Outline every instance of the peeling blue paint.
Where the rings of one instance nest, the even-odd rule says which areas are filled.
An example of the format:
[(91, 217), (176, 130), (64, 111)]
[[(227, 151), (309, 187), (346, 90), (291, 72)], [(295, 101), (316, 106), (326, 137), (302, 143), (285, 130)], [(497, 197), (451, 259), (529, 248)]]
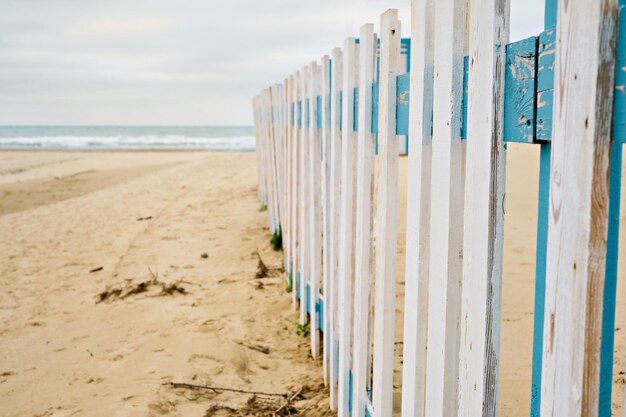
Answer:
[(354, 90), (353, 99), (354, 97), (353, 104), (353, 131), (356, 132), (358, 131), (358, 113), (359, 103), (359, 92), (357, 87), (355, 87)]
[(396, 134), (401, 135), (408, 135), (409, 113), (410, 80), (410, 75), (408, 73), (397, 76), (396, 97)]
[(504, 135), (505, 141), (511, 142), (532, 143), (535, 136), (535, 109), (536, 103), (535, 88), (537, 65), (537, 37), (531, 37), (508, 45), (506, 49), (504, 106)]
[(552, 134), (553, 106), (554, 75), (555, 63), (555, 52), (556, 48), (555, 37), (555, 30), (552, 29), (540, 34), (539, 39), (538, 64), (537, 73), (536, 135), (535, 139), (538, 141), (546, 141), (551, 140)]
[(467, 134), (467, 114), (468, 92), (469, 64), (469, 60), (467, 56), (463, 58), (463, 86), (462, 109), (460, 133), (460, 138), (465, 141)]
[(322, 114), (321, 99), (321, 95), (316, 96), (316, 116), (317, 126), (318, 128), (322, 128)]

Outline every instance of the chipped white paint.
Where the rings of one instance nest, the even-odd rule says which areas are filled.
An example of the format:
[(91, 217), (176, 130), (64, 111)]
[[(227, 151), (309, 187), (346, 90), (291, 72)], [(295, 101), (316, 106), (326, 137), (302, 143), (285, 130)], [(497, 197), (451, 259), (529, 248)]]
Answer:
[(401, 34), (397, 10), (391, 8), (381, 16), (380, 43), (379, 112), (378, 127), (379, 161), (376, 230), (376, 291), (375, 295), (373, 385), (372, 401), (375, 417), (386, 417), (392, 415), (393, 405), (393, 386), (396, 280), (397, 215), (398, 205), (398, 138), (396, 134), (396, 78), (399, 71), (400, 46)]
[(307, 282), (310, 275), (310, 255), (311, 249), (309, 243), (309, 205), (307, 201), (309, 198), (309, 160), (308, 156), (309, 130), (307, 124), (308, 112), (307, 105), (309, 82), (308, 84), (309, 74), (306, 66), (301, 71), (302, 113), (302, 124), (300, 140), (300, 194), (299, 198), (300, 214), (300, 282), (299, 286), (300, 300), (300, 323), (305, 325), (307, 321), (306, 300)]
[(429, 265), (428, 338), (425, 415), (429, 417), (453, 417), (457, 415), (458, 393), (458, 356), (460, 336), (460, 286), (462, 270), (463, 184), (464, 145), (460, 137), (463, 84), (463, 64), (465, 37), (465, 0), (437, 0), (435, 7), (435, 24), (433, 124), (432, 153), (432, 188), (431, 209), (431, 232)]
[(355, 274), (354, 307), (354, 340), (352, 405), (354, 416), (364, 416), (368, 400), (366, 388), (369, 379), (370, 343), (370, 325), (372, 270), (372, 235), (373, 219), (375, 135), (371, 133), (372, 111), (372, 85), (375, 79), (376, 51), (376, 36), (373, 31), (373, 24), (366, 24), (360, 28), (360, 36), (358, 98), (358, 122), (356, 184)]
[(330, 289), (330, 256), (331, 251), (330, 246), (331, 235), (330, 220), (330, 183), (331, 179), (330, 172), (330, 72), (330, 60), (328, 55), (323, 55), (321, 62), (321, 78), (320, 85), (321, 89), (320, 93), (321, 97), (321, 123), (322, 169), (321, 173), (322, 181), (322, 202), (323, 240), (322, 244), (323, 248), (323, 285), (324, 307), (323, 314), (324, 320), (323, 349), (323, 366), (324, 384), (328, 385), (330, 379), (329, 375), (331, 367), (329, 363), (330, 357), (329, 353), (331, 344), (330, 319), (330, 313), (333, 295)]
[(338, 297), (338, 276), (339, 264), (338, 259), (341, 189), (341, 134), (340, 125), (341, 110), (339, 95), (343, 81), (343, 55), (340, 48), (334, 48), (331, 53), (332, 64), (331, 71), (330, 134), (330, 197), (329, 201), (330, 207), (329, 219), (330, 223), (329, 261), (330, 265), (330, 298), (327, 302), (330, 306), (329, 324), (330, 342), (329, 350), (330, 360), (330, 408), (334, 410), (337, 408), (338, 380)]
[(309, 238), (308, 243), (310, 250), (310, 262), (309, 273), (310, 293), (309, 297), (310, 301), (310, 325), (311, 353), (314, 360), (318, 356), (320, 347), (319, 338), (319, 321), (316, 307), (319, 297), (322, 266), (322, 244), (321, 193), (321, 167), (320, 132), (317, 121), (318, 108), (317, 99), (320, 89), (320, 67), (314, 62), (310, 62), (308, 69), (308, 84), (309, 112), (308, 165), (309, 171), (308, 194), (308, 204)]
[(352, 337), (354, 252), (354, 241), (355, 177), (354, 172), (356, 156), (356, 135), (351, 127), (354, 122), (353, 104), (354, 100), (354, 89), (357, 85), (358, 75), (357, 71), (359, 47), (356, 43), (354, 38), (349, 38), (344, 41), (343, 72), (342, 126), (341, 199), (340, 205), (338, 274), (339, 286), (338, 290), (339, 298), (339, 336), (338, 414), (339, 417), (349, 417), (350, 380)]
[(548, 219), (548, 246), (547, 253), (541, 412), (541, 416), (598, 416), (600, 353), (602, 337), (602, 314), (606, 256), (606, 237), (608, 218), (608, 173), (614, 85), (615, 47), (617, 32), (617, 5), (615, 0), (601, 0), (596, 2), (581, 3), (560, 1), (558, 5), (556, 37), (559, 41), (556, 52), (551, 164), (550, 204)]
[(292, 187), (292, 196), (293, 202), (291, 212), (293, 230), (291, 234), (291, 249), (293, 261), (292, 264), (292, 304), (295, 311), (297, 307), (297, 297), (299, 289), (298, 282), (298, 275), (300, 268), (300, 238), (301, 232), (299, 218), (300, 207), (299, 204), (299, 199), (301, 183), (300, 176), (300, 128), (298, 125), (299, 112), (298, 107), (298, 103), (301, 99), (301, 92), (300, 71), (297, 71), (294, 76), (294, 91), (293, 95), (294, 101), (294, 131), (292, 137), (292, 151), (291, 156), (293, 165), (292, 174), (293, 178)]
[(508, 42), (509, 0), (485, 0), (471, 3), (469, 35), (469, 57), (467, 134), (465, 198), (463, 276), (461, 302), (461, 335), (459, 375), (459, 416), (474, 416), (495, 417), (497, 412), (497, 395), (501, 309), (502, 257), (504, 222), (505, 151), (503, 134), (505, 58), (505, 47)]
[(412, 0), (411, 23), (411, 60), (409, 136), (406, 249), (404, 344), (403, 348), (402, 417), (424, 417), (425, 395), (426, 360), (427, 347), (426, 342), (427, 331), (429, 260), (432, 133), (433, 69), (433, 34), (434, 0)]

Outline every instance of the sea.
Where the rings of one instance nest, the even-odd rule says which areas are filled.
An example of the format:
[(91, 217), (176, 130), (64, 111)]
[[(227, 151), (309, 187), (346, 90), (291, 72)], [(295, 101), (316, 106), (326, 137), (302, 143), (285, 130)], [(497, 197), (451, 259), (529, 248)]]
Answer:
[(80, 150), (138, 150), (161, 149), (229, 151), (237, 151), (246, 152), (255, 150), (255, 142), (253, 126), (94, 126), (0, 126), (0, 149)]

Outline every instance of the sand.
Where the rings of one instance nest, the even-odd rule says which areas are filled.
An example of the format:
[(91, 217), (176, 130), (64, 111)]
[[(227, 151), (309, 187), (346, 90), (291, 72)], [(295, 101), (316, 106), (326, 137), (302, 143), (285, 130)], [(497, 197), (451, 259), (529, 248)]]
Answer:
[[(309, 388), (295, 405), (303, 415), (327, 415), (328, 399), (322, 387), (321, 362), (310, 359), (307, 339), (296, 334), (295, 318), (282, 276), (255, 280), (257, 260), (252, 254), (256, 249), (270, 268), (279, 268), (282, 255), (270, 250), (266, 211), (260, 211), (256, 188), (256, 161), (254, 153), (164, 152), (0, 152), (0, 389), (0, 416), (143, 416), (147, 415), (202, 416), (213, 403), (239, 406), (248, 400), (248, 394), (224, 392), (218, 394), (169, 387), (170, 381), (275, 393), (294, 392), (306, 384)], [(527, 416), (529, 405), (538, 155), (534, 146), (509, 146), (505, 239), (499, 416)], [(622, 279), (618, 291), (614, 409), (619, 414), (624, 400), (624, 371), (626, 293)], [(160, 295), (160, 286), (151, 286), (144, 292), (98, 303), (98, 294), (108, 289), (154, 280), (178, 284), (187, 294)], [(404, 280), (405, 195), (401, 195), (398, 279), (398, 343), (401, 338)], [(626, 233), (622, 233), (620, 252), (620, 277), (626, 277)], [(406, 189), (406, 158), (401, 158), (400, 190)], [(400, 379), (401, 344), (397, 343), (396, 380)], [(622, 209), (622, 223), (626, 225), (626, 210)]]

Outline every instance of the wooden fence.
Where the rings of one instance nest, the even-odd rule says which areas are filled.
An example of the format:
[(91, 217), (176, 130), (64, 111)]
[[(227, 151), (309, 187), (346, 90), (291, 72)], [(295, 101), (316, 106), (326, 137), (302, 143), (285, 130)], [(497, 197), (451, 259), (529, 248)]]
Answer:
[(493, 416), (497, 413), (506, 150), (507, 141), (541, 146), (537, 232), (531, 416), (611, 416), (622, 144), (626, 142), (626, 9), (626, 0), (546, 0), (544, 33), (510, 44), (507, 0), (412, 0), (410, 39), (401, 39), (401, 24), (394, 9), (381, 15), (379, 36), (370, 23), (318, 62), (313, 62), (253, 98), (259, 169), (259, 199), (268, 206), (270, 231), (282, 234), (286, 269), (301, 323), (310, 323), (311, 355), (322, 355), (324, 379), (330, 388), (330, 403), (340, 416), (392, 416), (398, 210), (398, 155), (407, 137), (408, 165), (405, 308), (402, 377), (402, 415), (406, 417)]

